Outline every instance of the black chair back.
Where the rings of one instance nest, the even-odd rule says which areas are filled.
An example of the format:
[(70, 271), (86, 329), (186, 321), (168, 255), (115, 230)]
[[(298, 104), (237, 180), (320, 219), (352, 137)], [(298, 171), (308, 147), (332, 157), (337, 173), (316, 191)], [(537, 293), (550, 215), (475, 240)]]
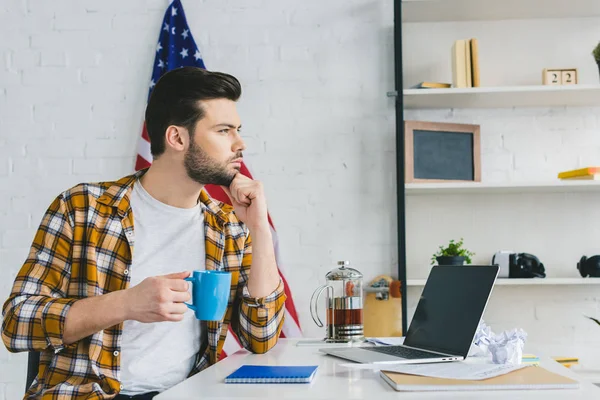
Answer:
[(26, 390), (28, 390), (38, 373), (40, 358), (40, 353), (32, 351), (28, 353), (27, 377), (26, 380)]

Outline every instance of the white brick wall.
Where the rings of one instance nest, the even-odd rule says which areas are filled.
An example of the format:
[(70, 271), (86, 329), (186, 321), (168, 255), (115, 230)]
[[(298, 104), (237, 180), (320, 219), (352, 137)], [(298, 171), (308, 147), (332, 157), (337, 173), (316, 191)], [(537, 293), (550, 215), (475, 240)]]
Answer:
[[(311, 293), (338, 259), (350, 259), (368, 278), (396, 271), (394, 103), (384, 94), (393, 88), (392, 2), (346, 1), (238, 0), (203, 2), (183, 1), (188, 21), (208, 68), (236, 74), (245, 87), (239, 107), (248, 143), (247, 160), (254, 175), (265, 182), (271, 212), (277, 228), (286, 271), (306, 334), (315, 337), (324, 333), (310, 320), (308, 303)], [(167, 1), (151, 0), (61, 1), (7, 0), (0, 7), (0, 272), (0, 298), (5, 299), (47, 205), (60, 191), (81, 181), (114, 179), (132, 172), (158, 30)], [(457, 110), (408, 113), (406, 117), (482, 124), (484, 178), (490, 180), (520, 180), (551, 176), (565, 166), (599, 162), (598, 109), (550, 110)], [(555, 226), (552, 220), (572, 203), (557, 195), (538, 205), (544, 236), (510, 235), (508, 228), (482, 230), (483, 223), (499, 223), (489, 207), (513, 224), (523, 217), (511, 211), (521, 204), (519, 199), (489, 198), (490, 206), (466, 198), (409, 198), (407, 220), (409, 275), (424, 276), (429, 253), (449, 231), (434, 221), (450, 207), (462, 211), (453, 218), (459, 222), (467, 221), (463, 234), (483, 262), (495, 247), (482, 233), (493, 233), (493, 240), (507, 239), (503, 245), (530, 250), (548, 258), (544, 243), (560, 244), (556, 234), (568, 231), (562, 263), (566, 267), (581, 250), (593, 254), (600, 232), (589, 222), (597, 214), (589, 203), (597, 198), (588, 195), (574, 199), (585, 211), (572, 211)], [(600, 334), (568, 313), (577, 308), (598, 316), (595, 288), (501, 288), (496, 290), (487, 318), (501, 329), (523, 325), (534, 338), (568, 352), (571, 342), (593, 343)], [(0, 399), (20, 399), (23, 390), (26, 356), (0, 349)], [(567, 48), (582, 59), (598, 35), (597, 21), (567, 26), (583, 44)], [(450, 36), (440, 28), (407, 27), (407, 36), (427, 28), (443, 47)], [(407, 64), (426, 60), (417, 46), (407, 44)], [(538, 65), (556, 65), (560, 58), (534, 62), (535, 68), (516, 80), (539, 76)], [(512, 315), (518, 298), (522, 298), (528, 309), (526, 315)], [(409, 67), (406, 83), (418, 79)], [(582, 67), (583, 76), (591, 81), (593, 72)], [(413, 307), (418, 291), (408, 289)], [(486, 84), (497, 84), (489, 74), (483, 78)], [(587, 228), (584, 242), (578, 235)], [(432, 62), (426, 70), (437, 71)]]

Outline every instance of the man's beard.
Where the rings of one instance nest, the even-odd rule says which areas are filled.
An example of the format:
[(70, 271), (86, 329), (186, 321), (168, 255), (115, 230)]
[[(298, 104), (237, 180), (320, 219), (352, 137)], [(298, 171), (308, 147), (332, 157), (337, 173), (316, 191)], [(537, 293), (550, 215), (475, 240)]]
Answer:
[(238, 153), (224, 164), (219, 163), (213, 159), (198, 145), (192, 140), (189, 148), (184, 157), (184, 166), (189, 177), (193, 180), (201, 184), (211, 184), (229, 187), (238, 171), (229, 172), (227, 167), (230, 161), (242, 157), (242, 153)]

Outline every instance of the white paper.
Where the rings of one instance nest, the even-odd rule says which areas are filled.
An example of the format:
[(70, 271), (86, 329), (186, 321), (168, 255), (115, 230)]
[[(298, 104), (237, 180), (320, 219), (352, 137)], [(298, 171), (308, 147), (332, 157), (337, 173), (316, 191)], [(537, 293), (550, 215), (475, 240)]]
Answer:
[(472, 380), (477, 380), (490, 378), (530, 366), (526, 364), (521, 365), (458, 362), (442, 363), (410, 364), (391, 363), (378, 363), (374, 364), (366, 363), (340, 363), (338, 366), (351, 369), (398, 372), (408, 374), (442, 378)]
[(350, 369), (369, 370), (375, 370), (373, 371), (382, 370), (387, 370), (389, 369), (391, 364), (390, 363), (386, 364), (382, 364), (378, 363), (379, 364), (361, 363), (341, 363), (336, 365), (337, 366), (346, 368)]
[(467, 362), (450, 362), (448, 363), (408, 364), (389, 366), (377, 366), (380, 370), (432, 377), (453, 379), (472, 380), (479, 380), (486, 379), (502, 375), (522, 368), (529, 367), (529, 365), (507, 364), (465, 363)]
[(404, 341), (404, 337), (369, 337), (371, 338), (366, 338), (366, 342), (374, 344), (376, 346), (398, 345), (402, 345)]

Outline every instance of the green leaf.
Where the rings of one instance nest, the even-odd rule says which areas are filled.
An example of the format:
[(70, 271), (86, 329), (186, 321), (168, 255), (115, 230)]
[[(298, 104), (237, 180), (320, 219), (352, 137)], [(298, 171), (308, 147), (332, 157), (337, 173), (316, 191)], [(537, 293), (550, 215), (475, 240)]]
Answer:
[(436, 257), (443, 256), (460, 256), (465, 257), (465, 261), (469, 264), (472, 262), (471, 257), (475, 255), (475, 253), (463, 248), (464, 242), (464, 238), (460, 238), (457, 242), (455, 239), (450, 239), (447, 246), (440, 245), (438, 251), (432, 255), (431, 261), (434, 265), (436, 261)]
[(600, 41), (597, 46), (594, 49), (592, 53), (597, 63), (600, 63)]
[(600, 320), (597, 319), (592, 317), (586, 316), (586, 318), (588, 318), (595, 322), (599, 325), (600, 325)]

